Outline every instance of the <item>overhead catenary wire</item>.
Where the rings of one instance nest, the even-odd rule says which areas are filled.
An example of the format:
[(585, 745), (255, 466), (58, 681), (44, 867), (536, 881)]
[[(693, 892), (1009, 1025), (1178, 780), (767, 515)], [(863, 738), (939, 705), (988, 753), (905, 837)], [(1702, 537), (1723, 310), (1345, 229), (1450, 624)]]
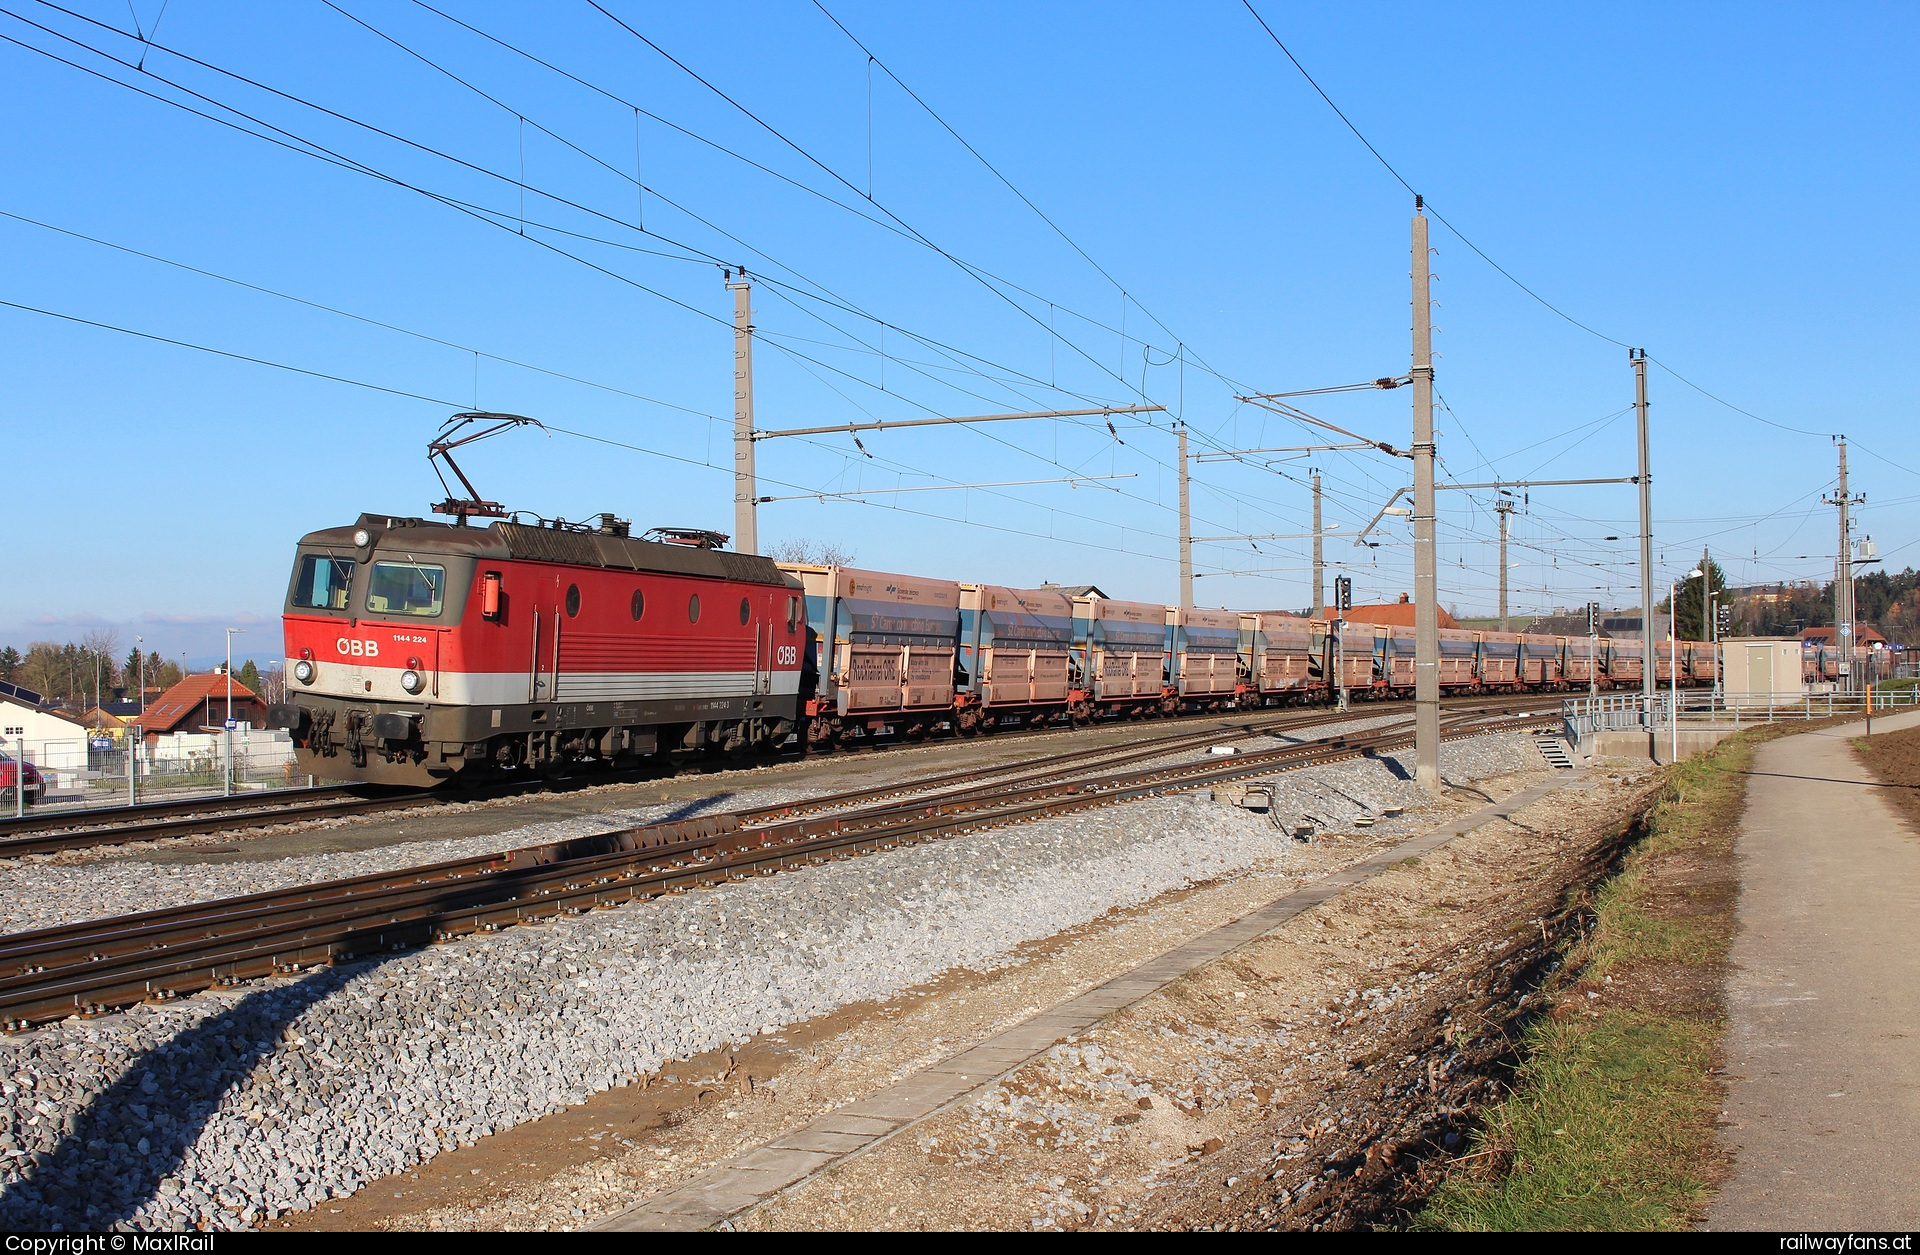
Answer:
[(196, 351), (225, 358), (378, 392), (405, 399), (422, 401), (456, 410), (461, 409), (461, 403), (401, 389), (222, 349), (21, 303), (0, 299), (1, 307), (141, 339)]
[[(491, 43), (684, 136), (744, 164), (795, 189), (845, 211), (918, 246), (940, 251), (900, 224), (833, 197), (743, 153), (689, 129), (567, 69), (530, 52), (513, 43), (422, 0), (413, 0), (414, 4)], [(968, 269), (1098, 330), (1118, 334), (1118, 328), (1083, 311), (1047, 298), (1007, 277), (972, 261), (960, 259)], [(1203, 370), (1235, 386), (1241, 386), (1193, 356), (1189, 345), (1188, 358)], [(877, 316), (856, 309), (848, 311), (879, 322)], [(902, 327), (889, 323), (887, 329), (908, 334)]]
[[(504, 230), (514, 231), (514, 227), (506, 221), (495, 219), (469, 207), (458, 204), (443, 196), (414, 187), (390, 176), (366, 166), (362, 163), (333, 152), (301, 137), (296, 136), (282, 128), (253, 117), (220, 102), (213, 101), (201, 94), (165, 79), (160, 79), (169, 85), (186, 92), (198, 99), (206, 100), (211, 105), (226, 110), (286, 137), (284, 140), (254, 132), (244, 127), (235, 127), (243, 133), (256, 138), (267, 139), (291, 150), (309, 156), (318, 156), (330, 162), (359, 173), (366, 173), (387, 182), (406, 187), (410, 190), (419, 191), (433, 199), (450, 204), (472, 214), (479, 219)], [(691, 306), (660, 293), (623, 275), (559, 248), (546, 241), (540, 240), (530, 234), (523, 237), (541, 246), (586, 265), (595, 270), (657, 296), (661, 296), (673, 304), (678, 305), (711, 321), (725, 325), (725, 321), (717, 316)], [(121, 87), (130, 89), (142, 95), (148, 96), (158, 101), (181, 108), (196, 115), (227, 126), (235, 126), (235, 124), (226, 119), (211, 115), (167, 98), (155, 95), (133, 86), (107, 76), (100, 76), (98, 72), (72, 62), (27, 44), (20, 44), (30, 50), (41, 53), (70, 66), (98, 77), (103, 77)], [(818, 365), (822, 368), (861, 384), (866, 384), (867, 381), (829, 364), (820, 362), (816, 359), (783, 347), (782, 351)], [(125, 62), (108, 54), (100, 53), (116, 63), (125, 66)], [(1161, 504), (1145, 498), (1137, 498), (1144, 503), (1158, 506)], [(928, 414), (938, 412), (929, 407), (923, 407)], [(431, 151), (420, 145), (413, 145), (421, 148), (425, 151)], [(69, 37), (61, 36), (71, 42), (76, 42)], [(45, 28), (29, 22), (41, 30)], [(152, 77), (154, 72), (148, 71), (148, 76)], [(8, 39), (10, 42), (19, 43), (20, 41)], [(499, 176), (496, 172), (495, 177), (505, 178), (506, 176)], [(87, 46), (92, 51), (101, 51)], [(514, 182), (510, 178), (506, 178), (509, 183)], [(9, 38), (1, 35), (0, 40)], [(367, 127), (378, 131), (380, 128)], [(217, 70), (219, 67), (208, 67)], [(220, 352), (217, 349), (208, 351)], [(49, 32), (57, 35), (59, 32)], [(316, 150), (309, 152), (309, 148)]]
[[(476, 211), (473, 207), (463, 205), (453, 199), (437, 193), (428, 192), (423, 189), (416, 188), (409, 184), (378, 171), (374, 170), (363, 163), (353, 159), (346, 158), (312, 142), (301, 137), (296, 136), (282, 128), (264, 122), (240, 111), (234, 109), (230, 106), (220, 102), (213, 101), (200, 93), (194, 92), (190, 89), (185, 88), (181, 85), (172, 83), (168, 80), (161, 79), (165, 82), (179, 90), (184, 91), (196, 98), (205, 100), (219, 108), (234, 113), (238, 116), (244, 117), (258, 125), (272, 130), (294, 142), (286, 145), (294, 151), (301, 152), (305, 155), (316, 155), (306, 150), (310, 147), (318, 150), (334, 160), (336, 164), (340, 164), (345, 168), (351, 169), (361, 173), (370, 173), (386, 181), (394, 183), (398, 185), (407, 187), (411, 190), (420, 191), (429, 197), (462, 209), (467, 212), (473, 213), (483, 221), (487, 221), (492, 225), (506, 229), (516, 229), (505, 222), (489, 216), (487, 212)], [(548, 241), (540, 240), (536, 239), (535, 242), (561, 255), (583, 263), (594, 269), (610, 276), (622, 282), (630, 284), (643, 291), (646, 291), (657, 296), (662, 296), (670, 302), (681, 306), (710, 319), (716, 322), (723, 321), (716, 317), (705, 312), (686, 306), (684, 302), (680, 302), (671, 297), (667, 297), (646, 285), (638, 283), (627, 276), (621, 275), (595, 263), (579, 257), (579, 256), (557, 246)], [(830, 370), (852, 381), (865, 385), (867, 381), (859, 378), (847, 372), (841, 370), (828, 364), (820, 362), (817, 358), (812, 358), (804, 354), (796, 354), (800, 358), (811, 361), (825, 369)], [(229, 126), (235, 125), (226, 119), (213, 116), (187, 106), (180, 106), (179, 102), (170, 100), (168, 98), (155, 96), (153, 98), (169, 104), (187, 108), (189, 112), (192, 112), (199, 116), (205, 117)], [(224, 73), (230, 77), (234, 77), (245, 82), (252, 82), (245, 76), (240, 76), (234, 75), (227, 71), (222, 70), (218, 67), (208, 66), (217, 72)], [(92, 49), (90, 45), (81, 45), (87, 47), (91, 50), (106, 56), (117, 64), (123, 65), (127, 64), (118, 58), (114, 58), (109, 54), (100, 53), (99, 49)], [(367, 125), (358, 122), (358, 120), (346, 118), (335, 111), (327, 110), (322, 107), (322, 112), (327, 112), (348, 121), (353, 122), (357, 125)], [(268, 136), (261, 136), (256, 132), (250, 131), (243, 127), (241, 127), (242, 133), (253, 135), (257, 138), (267, 138), (271, 139), (274, 137)], [(275, 93), (281, 96), (297, 103), (307, 103), (300, 100), (300, 98), (291, 96), (286, 93)], [(502, 178), (507, 182), (512, 183), (517, 182), (509, 177), (499, 175), (498, 172), (487, 172), (492, 174), (493, 177)], [(384, 128), (380, 128), (368, 126), (367, 128), (382, 134), (391, 135), (391, 132), (387, 132)], [(434, 152), (428, 146), (412, 144), (412, 146), (428, 152)], [(110, 78), (108, 81), (114, 82), (118, 85), (125, 87), (132, 86)], [(138, 91), (144, 95), (153, 95), (136, 88), (132, 89)], [(58, 36), (72, 43), (71, 37), (64, 36)], [(43, 30), (48, 29), (43, 27), (38, 27), (38, 24), (29, 23)], [(267, 88), (262, 89), (275, 92), (275, 89)], [(530, 235), (522, 238), (534, 239), (534, 237)], [(36, 49), (32, 49), (35, 51), (43, 52), (46, 50)], [(55, 57), (55, 59), (65, 61), (64, 58)], [(463, 163), (471, 167), (473, 163)], [(557, 200), (563, 200), (566, 198), (553, 198)], [(98, 73), (95, 71), (87, 70), (90, 73)], [(58, 32), (48, 32), (58, 35), (59, 33)], [(800, 293), (803, 295), (812, 295), (807, 293)], [(31, 48), (31, 45), (22, 45)], [(274, 142), (283, 142), (276, 139)], [(609, 219), (612, 221), (618, 222), (618, 220)], [(1152, 504), (1158, 505), (1161, 503), (1153, 503)], [(604, 217), (610, 217), (606, 215), (601, 215)], [(624, 223), (617, 223), (624, 226)], [(76, 66), (76, 68), (86, 68)], [(1064, 341), (1064, 336), (1060, 338)], [(71, 65), (71, 62), (65, 62)]]
[(728, 421), (715, 414), (615, 386), (515, 359), (312, 300), (12, 212), (0, 208), (1, 217), (274, 298), (489, 360), (713, 421)]
[[(580, 264), (713, 323), (730, 328), (730, 321), (520, 229), (530, 221), (514, 214), (486, 209), (408, 182), (167, 79), (145, 70), (146, 76), (277, 134), (267, 135), (183, 103), (143, 89), (11, 37), (0, 34), (1, 39), (131, 91), (292, 151), (412, 191)], [(126, 68), (132, 68), (125, 60), (0, 8), (2, 12)], [(867, 383), (854, 374), (790, 349), (783, 350), (856, 382)], [(390, 138), (392, 133), (319, 106), (309, 107)], [(448, 160), (518, 187), (512, 177), (448, 156)], [(199, 61), (212, 70), (251, 84), (253, 80)], [(446, 156), (427, 146), (404, 140), (400, 141), (431, 155)], [(310, 103), (268, 87), (261, 88), (297, 103)], [(631, 229), (630, 225), (609, 215), (598, 215), (616, 226)], [(541, 192), (558, 203), (573, 204), (566, 199)]]
[[(618, 177), (633, 181), (638, 195), (651, 190), (666, 203), (708, 229), (714, 230), (732, 242), (741, 246), (779, 267), (792, 273), (814, 291), (810, 292), (798, 287), (790, 288), (796, 295), (811, 299), (824, 299), (861, 317), (874, 321), (880, 326), (882, 335), (891, 324), (875, 315), (854, 306), (844, 298), (835, 296), (829, 289), (802, 274), (791, 266), (781, 262), (732, 233), (674, 201), (661, 195), (657, 190), (647, 188), (637, 176), (629, 176), (622, 170), (544, 125), (528, 117), (525, 113), (455, 72), (369, 22), (353, 14), (331, 0), (321, 0), (330, 8), (420, 63), (429, 67), (482, 98), (513, 117), (517, 125), (522, 128), (530, 122), (543, 134), (547, 135), (576, 153)], [(436, 156), (462, 164), (468, 168), (478, 170), (514, 184), (522, 199), (522, 206), (519, 212), (520, 234), (525, 235), (526, 218), (524, 207), (525, 191), (532, 190), (574, 208), (580, 208), (579, 203), (565, 198), (557, 198), (526, 183), (523, 167), (520, 179), (509, 179), (497, 172), (489, 171), (429, 147), (401, 138), (402, 142)], [(198, 59), (175, 53), (188, 60), (251, 85), (317, 109), (324, 113), (366, 128), (388, 138), (396, 138), (394, 134), (384, 128), (376, 127), (338, 112), (266, 86), (246, 76), (236, 75)], [(894, 329), (936, 350), (958, 354), (962, 351), (943, 345), (907, 328), (898, 327)], [(709, 262), (720, 263), (722, 259), (710, 252), (705, 252), (683, 241), (674, 241), (656, 232), (647, 232), (691, 252), (700, 254)], [(612, 215), (589, 210), (613, 225), (626, 225), (622, 220)], [(913, 232), (907, 238), (925, 243), (924, 238)], [(740, 156), (724, 146), (716, 146), (730, 155)], [(467, 29), (482, 33), (465, 23), (458, 23)], [(677, 130), (690, 135), (694, 133), (675, 126)], [(421, 6), (435, 13), (440, 12), (426, 5)], [(644, 232), (644, 225), (636, 222), (636, 227)], [(497, 43), (502, 42), (491, 36), (485, 36)], [(1027, 376), (1037, 384), (1037, 377)], [(840, 201), (830, 202), (845, 207)], [(604, 92), (611, 99), (620, 99)], [(640, 106), (632, 105), (637, 113)], [(768, 169), (755, 163), (759, 169)], [(759, 276), (765, 280), (772, 276)], [(996, 367), (1005, 371), (1010, 368)], [(549, 63), (538, 61), (544, 66)], [(50, 0), (41, 0), (46, 4)], [(584, 82), (576, 78), (575, 82)]]
[[(1232, 499), (1232, 494), (1223, 489), (1215, 489), (1210, 485), (1201, 485), (1208, 488), (1208, 490), (1221, 492), (1224, 499)], [(923, 369), (936, 370), (942, 369), (937, 363), (931, 362), (923, 362), (922, 364)], [(819, 299), (814, 293), (803, 293), (799, 299), (803, 301), (810, 301)], [(1144, 395), (1147, 389), (1147, 385), (1143, 384), (1138, 388), (1136, 389), (1129, 386), (1128, 391)], [(996, 380), (996, 385), (1016, 386), (1010, 381), (1005, 379)], [(765, 277), (765, 280), (770, 286), (776, 281), (770, 276)], [(897, 354), (888, 354), (888, 356), (893, 357), (896, 363), (901, 360)], [(528, 222), (526, 225), (527, 230), (532, 231), (534, 223)], [(856, 316), (863, 317), (871, 317), (871, 315), (866, 314), (863, 312), (859, 312)], [(633, 180), (637, 187), (639, 185), (639, 181), (636, 176)], [(1067, 461), (1072, 461), (1074, 457), (1079, 456), (1077, 455), (1070, 455)], [(1123, 376), (1130, 372), (1123, 370), (1119, 373)], [(1365, 471), (1360, 472), (1363, 478), (1367, 476)], [(523, 178), (519, 181), (523, 184), (528, 181)], [(849, 349), (850, 352), (857, 351), (861, 351), (863, 350)], [(892, 338), (888, 336), (890, 346)], [(889, 395), (896, 395), (890, 391), (889, 391)], [(520, 194), (524, 195), (524, 190), (522, 190)], [(709, 416), (703, 416), (710, 418), (714, 416), (707, 415)], [(831, 369), (826, 367), (823, 366), (823, 369)], [(621, 245), (621, 247), (628, 247), (625, 245)], [(1121, 382), (1125, 382), (1124, 377)], [(803, 359), (796, 358), (796, 360), (801, 360)], [(886, 326), (891, 324), (882, 324)], [(809, 361), (814, 359), (805, 359)], [(633, 206), (629, 206), (630, 210)], [(1131, 372), (1136, 374), (1138, 372)], [(980, 395), (976, 393), (973, 395)], [(651, 398), (647, 398), (646, 399), (651, 400)], [(601, 241), (604, 243), (607, 241)], [(1161, 378), (1165, 378), (1163, 375)]]
[[(224, 358), (456, 410), (462, 408), (459, 402), (246, 354), (1, 299), (0, 307)], [(551, 424), (543, 425), (551, 432), (729, 474), (732, 468)], [(1020, 536), (1147, 557), (1168, 562), (1175, 559), (1054, 535), (1046, 535), (968, 519), (964, 524)], [(964, 523), (947, 516), (897, 506), (855, 501), (851, 503), (894, 510), (951, 523)], [(765, 481), (799, 489), (805, 486), (772, 479)]]
[[(1386, 171), (1409, 193), (1422, 198), (1427, 212), (1478, 257), (1520, 291), (1557, 317), (1585, 333), (1609, 344), (1625, 349), (1637, 347), (1597, 329), (1566, 312), (1504, 267), (1452, 223), (1402, 175), (1335, 102), (1280, 38), (1250, 0), (1241, 0), (1249, 13), (1315, 92)], [(1659, 359), (1649, 355), (1649, 359), (1684, 384), (1726, 408), (1769, 426), (1796, 434), (1819, 437), (1829, 434), (1781, 423), (1734, 404), (1696, 384)]]
[[(864, 195), (858, 186), (726, 92), (595, 0), (587, 0), (588, 4), (656, 53), (854, 194)], [(985, 278), (981, 272), (935, 242), (880, 202), (869, 198), (870, 202), (939, 255), (950, 262), (1039, 328), (1047, 326), (1033, 310), (1028, 309)], [(1116, 380), (1124, 388), (1139, 395), (1122, 373), (1113, 369), (1074, 342), (1063, 338), (1064, 342), (1096, 369)]]
[[(943, 129), (1105, 280), (1178, 344), (1186, 343), (1166, 323), (1139, 301), (1137, 297), (975, 146), (968, 140), (819, 0), (813, 0), (815, 7), (865, 55), (870, 65), (876, 65)], [(1195, 361), (1203, 369), (1227, 382), (1232, 382), (1196, 357)]]

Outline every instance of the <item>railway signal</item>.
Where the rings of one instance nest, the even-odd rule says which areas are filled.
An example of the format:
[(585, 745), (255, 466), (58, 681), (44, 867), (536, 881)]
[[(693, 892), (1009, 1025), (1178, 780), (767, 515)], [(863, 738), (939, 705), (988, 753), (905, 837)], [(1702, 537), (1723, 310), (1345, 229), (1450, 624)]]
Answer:
[(1352, 582), (1350, 577), (1340, 576), (1335, 579), (1335, 608), (1343, 617), (1345, 612), (1351, 609), (1352, 601), (1351, 596)]

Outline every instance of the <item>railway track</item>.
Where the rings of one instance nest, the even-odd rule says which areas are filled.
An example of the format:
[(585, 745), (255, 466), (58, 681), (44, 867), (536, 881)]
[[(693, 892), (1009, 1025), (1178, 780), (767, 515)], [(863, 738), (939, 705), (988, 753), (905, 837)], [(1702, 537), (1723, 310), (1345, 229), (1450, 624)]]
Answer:
[[(1166, 744), (1071, 753), (1052, 765), (970, 782), (940, 776), (921, 783), (941, 787), (911, 800), (890, 789), (838, 796), (841, 812), (809, 819), (772, 807), (634, 828), (486, 856), (0, 937), (0, 1025), (13, 1032), (65, 1016), (99, 1014), (144, 1001), (162, 1001), (210, 987), (629, 902), (732, 879), (742, 879), (963, 833), (1389, 751), (1412, 743), (1409, 729), (1397, 726), (1238, 754), (1112, 770), (1145, 757), (1168, 757)], [(1539, 726), (1539, 721), (1486, 710), (1452, 710), (1443, 717), (1447, 739)]]
[[(589, 787), (620, 782), (618, 777), (582, 776), (563, 781), (502, 782), (449, 794), (444, 790), (376, 790), (360, 784), (252, 792), (229, 797), (189, 799), (59, 813), (49, 812), (0, 820), (0, 859), (328, 819), (402, 811), (459, 802), (488, 800), (557, 787)], [(1250, 731), (1285, 726), (1309, 726), (1336, 718), (1364, 717), (1356, 713), (1337, 715), (1324, 709), (1305, 713), (1296, 708), (1283, 713), (1249, 714), (1239, 721), (1220, 724), (1221, 714), (1189, 715), (1181, 721), (1214, 721), (1210, 729), (1143, 739), (1139, 744), (1166, 742), (1172, 752), (1187, 741), (1219, 737), (1242, 727)], [(956, 772), (930, 778), (921, 784), (960, 783), (978, 776), (980, 772)]]
[(344, 785), (251, 792), (230, 797), (194, 799), (72, 812), (39, 814), (0, 823), (0, 858), (220, 832), (444, 803), (447, 798), (424, 791), (397, 796), (369, 797), (366, 786)]

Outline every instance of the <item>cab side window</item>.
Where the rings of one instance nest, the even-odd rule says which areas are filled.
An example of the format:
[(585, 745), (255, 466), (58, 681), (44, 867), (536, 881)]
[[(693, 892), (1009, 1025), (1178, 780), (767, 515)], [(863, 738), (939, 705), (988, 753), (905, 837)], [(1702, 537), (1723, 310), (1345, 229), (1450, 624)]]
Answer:
[(300, 557), (292, 599), (293, 607), (306, 609), (345, 610), (350, 586), (356, 564), (353, 560), (320, 554), (310, 554)]

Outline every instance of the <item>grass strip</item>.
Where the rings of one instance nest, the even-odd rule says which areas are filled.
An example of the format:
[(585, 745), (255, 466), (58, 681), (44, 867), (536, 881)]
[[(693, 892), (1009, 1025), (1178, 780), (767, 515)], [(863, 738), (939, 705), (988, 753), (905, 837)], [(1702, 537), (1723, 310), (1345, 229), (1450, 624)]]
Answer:
[(1585, 937), (1570, 948), (1543, 1013), (1531, 1020), (1520, 1041), (1521, 1059), (1507, 1097), (1484, 1112), (1481, 1130), (1412, 1224), (1415, 1229), (1481, 1231), (1682, 1230), (1700, 1216), (1725, 1165), (1714, 1132), (1723, 1092), (1715, 1072), (1725, 1020), (1721, 986), (1734, 928), (1737, 878), (1732, 856), (1754, 743), (1807, 729), (1807, 724), (1763, 727), (1731, 738), (1712, 751), (1667, 769), (1663, 789), (1642, 822), (1644, 835), (1587, 903), (1592, 923)]

